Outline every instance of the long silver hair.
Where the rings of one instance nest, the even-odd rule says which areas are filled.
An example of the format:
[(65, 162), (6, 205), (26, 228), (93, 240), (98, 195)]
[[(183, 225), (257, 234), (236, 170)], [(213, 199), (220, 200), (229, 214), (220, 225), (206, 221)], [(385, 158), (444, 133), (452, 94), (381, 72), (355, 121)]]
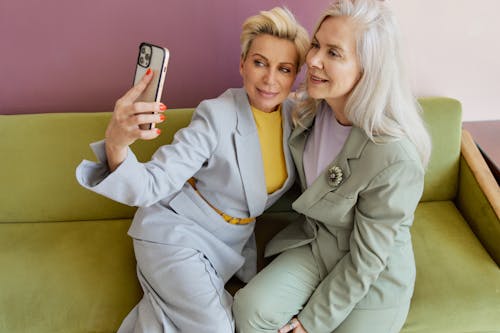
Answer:
[[(406, 137), (414, 144), (420, 156), (423, 165), (426, 166), (430, 158), (431, 144), (429, 135), (421, 118), (421, 109), (411, 90), (410, 83), (405, 75), (401, 52), (399, 32), (395, 19), (392, 13), (383, 1), (375, 0), (335, 0), (323, 14), (315, 30), (314, 35), (326, 19), (330, 17), (349, 17), (356, 26), (357, 38), (356, 52), (362, 71), (361, 77), (348, 98), (344, 111), (347, 118), (353, 125), (363, 129), (367, 136), (374, 142), (380, 143)], [(321, 101), (306, 97), (295, 111), (293, 117), (295, 123), (301, 124), (301, 120), (316, 112), (318, 105)]]

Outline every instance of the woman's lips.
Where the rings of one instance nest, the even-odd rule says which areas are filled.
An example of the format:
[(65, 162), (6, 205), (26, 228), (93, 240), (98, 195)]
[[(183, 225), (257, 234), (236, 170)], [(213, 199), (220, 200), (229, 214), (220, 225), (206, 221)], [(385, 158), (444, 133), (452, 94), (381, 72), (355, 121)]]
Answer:
[(261, 95), (265, 97), (270, 98), (277, 96), (278, 95), (277, 91), (275, 94), (275, 92), (271, 92), (257, 88), (257, 90), (259, 93)]
[(315, 75), (310, 75), (309, 77), (311, 82), (314, 83), (318, 84), (327, 82), (329, 80), (327, 80)]

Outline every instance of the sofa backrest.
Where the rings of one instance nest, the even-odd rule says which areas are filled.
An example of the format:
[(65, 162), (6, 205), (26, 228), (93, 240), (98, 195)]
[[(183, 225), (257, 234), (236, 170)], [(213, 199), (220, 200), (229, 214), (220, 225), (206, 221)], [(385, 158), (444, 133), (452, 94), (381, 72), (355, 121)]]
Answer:
[(426, 171), (424, 192), (420, 201), (427, 201), (450, 200), (454, 198), (457, 193), (459, 166), (461, 135), (461, 115), (462, 111), (460, 102), (454, 99), (439, 97), (420, 98), (419, 101), (423, 110), (423, 117), (432, 140), (432, 151), (431, 158)]
[[(50, 221), (89, 220), (128, 218), (133, 216), (135, 208), (122, 205), (84, 189), (75, 180), (75, 169), (82, 159), (96, 160), (89, 147), (89, 143), (102, 139), (111, 113), (55, 113), (53, 114), (11, 115), (0, 116), (0, 151), (2, 155), (0, 166), (0, 222), (27, 222)], [(426, 98), (420, 100), (424, 113), (424, 117), (433, 141), (433, 152), (426, 176), (422, 201), (443, 200), (451, 199), (456, 195), (460, 149), (461, 107), (458, 101), (446, 98)], [(159, 145), (170, 143), (175, 132), (189, 123), (194, 109), (174, 109), (166, 111), (167, 120), (158, 126), (163, 130), (160, 139), (136, 142), (132, 148), (142, 162), (148, 160)], [(289, 207), (290, 198), (286, 197), (273, 208), (280, 210)]]
[[(111, 113), (65, 113), (0, 116), (0, 151), (2, 155), (0, 166), (0, 222), (27, 222), (50, 221), (89, 220), (128, 218), (133, 216), (135, 208), (122, 205), (85, 189), (78, 184), (75, 177), (75, 169), (82, 159), (96, 160), (88, 144), (103, 138)], [(176, 109), (167, 111), (167, 120), (158, 126), (162, 129), (161, 138), (150, 141), (139, 141), (131, 147), (141, 161), (146, 161), (161, 144), (169, 143), (177, 129), (186, 126), (190, 121), (193, 109)]]

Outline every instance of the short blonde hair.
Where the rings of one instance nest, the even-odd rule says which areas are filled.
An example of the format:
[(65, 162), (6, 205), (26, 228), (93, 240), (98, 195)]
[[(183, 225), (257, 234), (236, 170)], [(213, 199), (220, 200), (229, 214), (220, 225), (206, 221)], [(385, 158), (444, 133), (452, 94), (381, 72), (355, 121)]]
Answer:
[(308, 34), (305, 28), (298, 23), (293, 15), (287, 8), (276, 7), (268, 11), (261, 11), (260, 13), (245, 20), (242, 27), (242, 32), (240, 36), (241, 52), (242, 59), (246, 59), (249, 50), (254, 39), (261, 34), (266, 34), (293, 42), (296, 48), (298, 56), (297, 63), (297, 72), (305, 61), (305, 57), (310, 45)]

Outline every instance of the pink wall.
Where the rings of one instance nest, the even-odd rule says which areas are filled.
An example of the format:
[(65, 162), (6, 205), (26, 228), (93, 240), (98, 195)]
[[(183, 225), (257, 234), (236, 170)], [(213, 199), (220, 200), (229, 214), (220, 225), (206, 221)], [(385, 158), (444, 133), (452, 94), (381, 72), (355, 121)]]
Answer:
[(500, 119), (500, 43), (498, 42), (500, 30), (500, 21), (498, 17), (500, 10), (500, 0), (483, 0), (475, 2), (468, 0), (389, 0), (401, 27), (408, 61), (409, 73), (413, 81), (414, 91), (417, 96), (439, 95), (452, 97), (461, 101), (463, 108), (463, 120), (470, 121)]
[[(258, 12), (279, 5), (287, 5), (310, 32), (317, 19), (330, 0), (252, 0), (98, 0), (76, 1), (36, 0), (0, 0), (0, 114), (70, 111), (111, 111), (114, 102), (131, 84), (138, 43), (148, 41), (167, 46), (172, 54), (163, 100), (170, 108), (196, 106), (200, 100), (216, 96), (227, 88), (242, 85), (238, 72), (240, 26), (245, 18)], [(464, 120), (499, 119), (500, 87), (499, 44), (494, 42), (500, 29), (500, 22), (495, 15), (500, 9), (500, 0), (484, 0), (472, 12), (469, 0), (386, 0), (393, 8), (402, 28), (405, 46), (415, 93), (420, 96), (443, 95), (459, 99), (464, 105)]]
[(163, 100), (170, 108), (196, 106), (200, 100), (216, 96), (229, 87), (242, 86), (238, 70), (239, 58), (239, 36), (241, 24), (245, 18), (258, 12), (279, 5), (284, 5), (291, 9), (306, 28), (312, 30), (321, 12), (328, 4), (330, 0), (318, 0), (305, 2), (301, 0), (284, 0), (280, 1), (260, 0), (247, 1), (223, 0), (206, 1), (196, 0), (94, 0), (82, 1), (26, 0), (20, 1), (0, 0), (0, 114), (56, 112), (112, 111), (114, 101), (131, 86), (138, 45), (143, 40), (168, 47), (172, 53)]

